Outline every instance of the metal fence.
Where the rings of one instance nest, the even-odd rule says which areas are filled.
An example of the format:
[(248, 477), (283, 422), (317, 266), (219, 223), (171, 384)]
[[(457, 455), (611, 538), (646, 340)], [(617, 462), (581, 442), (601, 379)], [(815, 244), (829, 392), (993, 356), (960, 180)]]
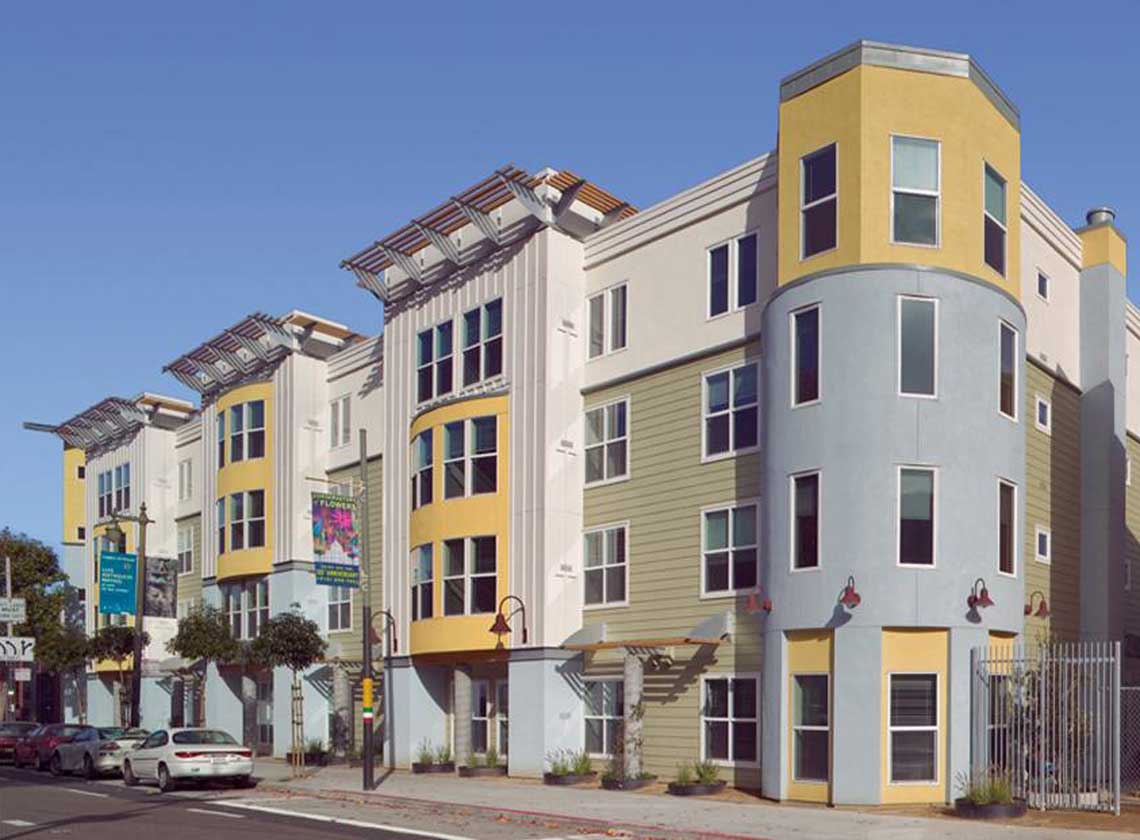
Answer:
[(1120, 715), (1121, 733), (1120, 758), (1122, 795), (1127, 798), (1140, 796), (1140, 686), (1122, 686), (1120, 694)]
[[(973, 779), (1000, 778), (1008, 781), (1012, 794), (1034, 808), (1092, 810), (1119, 813), (1122, 770), (1120, 656), (1120, 642), (1081, 642), (1032, 645), (1008, 644), (975, 649), (972, 653), (971, 719), (972, 723), (971, 762)], [(1140, 738), (1129, 756), (1140, 784)], [(1140, 717), (1140, 692), (1128, 700), (1129, 713)]]

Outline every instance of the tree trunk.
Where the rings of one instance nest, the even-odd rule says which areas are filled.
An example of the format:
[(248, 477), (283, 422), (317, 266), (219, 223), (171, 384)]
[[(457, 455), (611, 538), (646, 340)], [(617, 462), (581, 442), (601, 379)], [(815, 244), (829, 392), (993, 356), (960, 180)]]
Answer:
[(296, 773), (303, 772), (305, 753), (303, 726), (303, 697), (299, 671), (293, 671), (291, 709), (293, 766)]
[(644, 663), (639, 656), (627, 650), (624, 661), (624, 707), (623, 712), (624, 772), (625, 778), (634, 779), (639, 777), (642, 771), (642, 692), (644, 677)]

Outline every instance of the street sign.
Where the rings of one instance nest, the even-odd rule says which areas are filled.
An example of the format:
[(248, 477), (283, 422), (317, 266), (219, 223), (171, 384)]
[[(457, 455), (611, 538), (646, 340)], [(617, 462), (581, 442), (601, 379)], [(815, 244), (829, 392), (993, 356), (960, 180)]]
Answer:
[(34, 662), (35, 644), (35, 639), (30, 637), (20, 637), (0, 636), (0, 661), (15, 662)]
[(100, 555), (99, 572), (99, 614), (134, 614), (136, 610), (136, 579), (137, 555), (117, 552), (102, 551)]
[(31, 668), (13, 668), (14, 681), (19, 682), (31, 682)]
[(26, 599), (17, 597), (11, 597), (7, 598), (0, 598), (0, 623), (10, 623), (18, 624), (26, 622)]

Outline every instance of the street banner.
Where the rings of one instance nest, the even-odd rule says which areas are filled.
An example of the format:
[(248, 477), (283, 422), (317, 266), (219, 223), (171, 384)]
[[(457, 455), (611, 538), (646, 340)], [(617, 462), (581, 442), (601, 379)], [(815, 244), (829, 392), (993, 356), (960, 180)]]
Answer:
[(20, 624), (26, 622), (26, 599), (18, 597), (13, 597), (9, 598), (0, 598), (0, 623), (5, 623)]
[(312, 524), (315, 582), (320, 585), (360, 588), (359, 533), (357, 529), (357, 504), (354, 498), (321, 493), (312, 493)]
[(99, 614), (135, 614), (137, 555), (118, 552), (104, 551), (100, 553), (99, 574)]
[(156, 557), (147, 555), (146, 568), (143, 627), (149, 638), (143, 654), (143, 661), (145, 669), (171, 656), (165, 646), (177, 633), (178, 626), (177, 613), (177, 563), (174, 558)]
[(35, 651), (35, 639), (30, 637), (20, 637), (0, 636), (0, 662), (33, 662)]

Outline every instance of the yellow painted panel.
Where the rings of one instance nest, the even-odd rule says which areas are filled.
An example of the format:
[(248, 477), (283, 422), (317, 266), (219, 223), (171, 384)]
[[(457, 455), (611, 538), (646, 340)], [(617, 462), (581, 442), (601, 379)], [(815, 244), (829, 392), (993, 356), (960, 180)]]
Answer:
[[(274, 425), (274, 388), (272, 382), (257, 382), (231, 389), (217, 400), (217, 412), (226, 414), (226, 463), (217, 473), (217, 498), (226, 499), (227, 539), (228, 546), (229, 496), (234, 493), (252, 490), (265, 490), (265, 543), (263, 547), (225, 552), (218, 557), (216, 575), (219, 581), (250, 575), (268, 574), (272, 570), (275, 503), (273, 491), (275, 430)], [(256, 400), (264, 400), (265, 448), (264, 457), (233, 462), (230, 458), (229, 436), (230, 432), (228, 409), (234, 405)]]
[(77, 468), (85, 465), (85, 454), (83, 450), (75, 447), (65, 446), (63, 456), (63, 543), (82, 543), (78, 536), (78, 528), (86, 526), (85, 497), (85, 480), (77, 477)]
[[(948, 688), (948, 631), (937, 629), (883, 629), (882, 634), (882, 787), (882, 804), (923, 803), (943, 802), (948, 800), (949, 781), (946, 777), (947, 770)], [(934, 783), (902, 783), (894, 784), (890, 783), (889, 674), (904, 672), (936, 673), (938, 677), (938, 723), (936, 771), (939, 779)]]
[(1122, 276), (1127, 276), (1127, 243), (1115, 227), (1107, 224), (1103, 224), (1079, 230), (1078, 234), (1082, 244), (1082, 266), (1086, 268), (1106, 263), (1112, 264)]
[(469, 616), (439, 617), (413, 622), (410, 631), (410, 650), (413, 655), (437, 653), (493, 650), (498, 643), (498, 637), (490, 631), (495, 617), (489, 613)]
[[(794, 698), (794, 678), (796, 674), (825, 673), (829, 675), (829, 718), (832, 728), (836, 725), (833, 715), (833, 704), (831, 700), (834, 691), (832, 665), (833, 636), (830, 630), (814, 631), (796, 631), (787, 633), (788, 685), (788, 798), (793, 800), (817, 802), (830, 802), (830, 784), (826, 782), (814, 782), (796, 781), (794, 777)], [(833, 741), (829, 746), (829, 767), (833, 767)]]

